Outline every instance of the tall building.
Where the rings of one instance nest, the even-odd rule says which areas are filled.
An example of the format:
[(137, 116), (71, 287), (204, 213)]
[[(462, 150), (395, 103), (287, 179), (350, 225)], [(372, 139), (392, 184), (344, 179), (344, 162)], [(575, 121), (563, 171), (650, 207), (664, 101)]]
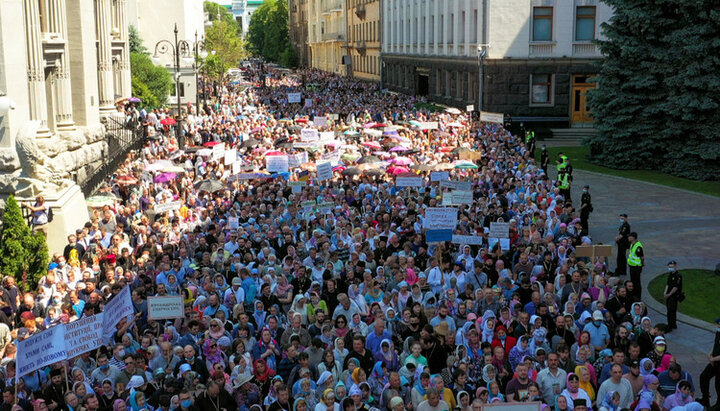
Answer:
[(435, 101), (459, 107), (472, 104), (484, 111), (499, 112), (511, 115), (514, 123), (524, 122), (527, 127), (587, 127), (592, 125), (592, 118), (586, 106), (586, 91), (594, 86), (590, 79), (597, 72), (594, 64), (601, 56), (593, 41), (600, 37), (600, 25), (612, 16), (611, 8), (599, 0), (526, 0), (480, 1), (460, 0), (454, 1), (432, 0), (385, 0), (383, 4), (383, 82), (385, 87), (404, 92), (427, 96)]
[[(42, 194), (54, 213), (54, 225), (49, 228), (61, 242), (69, 232), (87, 221), (88, 217), (83, 195), (78, 185), (88, 181), (103, 164), (108, 152), (107, 136), (102, 122), (116, 115), (116, 100), (132, 96), (128, 36), (128, 3), (124, 0), (3, 0), (0, 9), (0, 87), (6, 103), (12, 99), (14, 108), (0, 114), (0, 204), (10, 193), (26, 201)], [(63, 245), (51, 244), (56, 249)]]
[(247, 33), (253, 13), (263, 4), (264, 0), (231, 0), (231, 10), (242, 31), (242, 35), (244, 38)]
[(299, 58), (299, 65), (302, 67), (307, 67), (310, 60), (310, 49), (308, 39), (308, 5), (310, 0), (289, 0), (289, 21), (288, 19), (290, 41), (297, 51)]
[[(167, 68), (173, 76), (180, 75), (180, 88), (179, 92), (181, 104), (195, 103), (197, 90), (195, 75), (193, 52), (196, 35), (199, 41), (204, 37), (205, 29), (205, 16), (203, 6), (203, 0), (128, 0), (130, 4), (130, 22), (136, 27), (144, 45), (150, 54), (155, 64)], [(178, 41), (186, 41), (188, 45), (187, 53), (182, 53), (179, 61), (180, 69), (176, 74), (173, 52), (175, 40), (174, 27), (178, 29)], [(172, 106), (177, 103), (177, 93), (174, 89), (168, 98), (168, 104)]]
[(380, 35), (381, 31), (380, 8), (380, 0), (347, 0), (347, 14), (348, 51), (352, 62), (350, 70), (352, 76), (362, 79), (374, 81), (380, 81), (380, 69), (381, 65), (380, 54)]
[(346, 9), (345, 0), (308, 0), (308, 40), (310, 49), (311, 67), (347, 76), (347, 47), (346, 24)]

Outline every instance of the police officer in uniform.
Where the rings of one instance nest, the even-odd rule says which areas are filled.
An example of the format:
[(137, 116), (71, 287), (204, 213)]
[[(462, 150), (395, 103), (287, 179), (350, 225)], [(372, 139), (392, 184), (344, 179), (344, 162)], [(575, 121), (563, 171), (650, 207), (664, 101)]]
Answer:
[(667, 265), (669, 273), (666, 286), (664, 292), (664, 297), (666, 301), (667, 321), (668, 326), (665, 331), (667, 333), (677, 328), (677, 317), (678, 303), (681, 302), (682, 284), (682, 276), (678, 270), (676, 261), (672, 260)]
[(535, 139), (535, 135), (534, 131), (530, 130), (529, 130), (525, 132), (526, 145), (526, 149), (529, 150), (530, 157), (534, 159), (535, 157), (535, 144), (536, 140)]
[(558, 168), (558, 183), (559, 193), (563, 198), (567, 202), (571, 202), (570, 181), (570, 176), (567, 172), (565, 168)]
[(590, 213), (593, 211), (593, 208), (591, 200), (591, 196), (589, 192), (589, 185), (585, 185), (583, 189), (583, 193), (581, 197), (580, 215), (581, 225), (581, 235), (586, 236), (589, 232), (588, 221)]
[(542, 145), (540, 165), (543, 171), (547, 174), (549, 173), (548, 167), (549, 165), (549, 154), (546, 148), (546, 145)]
[(633, 294), (638, 298), (638, 302), (642, 300), (642, 292), (641, 275), (644, 264), (644, 249), (642, 243), (638, 240), (638, 236), (636, 232), (631, 232), (628, 236), (628, 238), (630, 245), (627, 261), (630, 273), (630, 279), (634, 286)]
[(615, 276), (623, 276), (627, 274), (626, 254), (629, 248), (629, 243), (628, 236), (631, 232), (630, 224), (627, 222), (628, 214), (620, 214), (620, 219), (621, 225), (619, 228), (619, 233), (615, 240), (618, 247), (617, 258), (617, 267), (615, 271)]

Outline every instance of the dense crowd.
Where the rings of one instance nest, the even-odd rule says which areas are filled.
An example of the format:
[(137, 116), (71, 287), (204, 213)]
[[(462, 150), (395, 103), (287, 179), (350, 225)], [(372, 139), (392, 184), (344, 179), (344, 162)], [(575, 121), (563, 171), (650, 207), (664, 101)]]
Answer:
[[(664, 337), (666, 325), (652, 323), (633, 283), (611, 274), (606, 260), (577, 257), (574, 248), (593, 243), (576, 206), (528, 150), (528, 141), (505, 130), (501, 124), (478, 122), (455, 110), (430, 111), (414, 97), (379, 91), (376, 85), (312, 70), (289, 72), (256, 65), (246, 69), (244, 80), (225, 83), (198, 114), (190, 105), (179, 137), (166, 110), (128, 110), (149, 135), (145, 147), (129, 156), (108, 184), (116, 199), (93, 209), (91, 220), (69, 235), (66, 248), (58, 251), (36, 290), (21, 293), (11, 276), (4, 278), (0, 316), (4, 392), (0, 410), (136, 411), (307, 410), (479, 410), (484, 403), (537, 402), (551, 410), (701, 410), (692, 376), (677, 363)], [(134, 314), (119, 322), (100, 348), (15, 379), (17, 342), (53, 326), (96, 314), (127, 286), (131, 291)], [(458, 222), (453, 233), (465, 241), (427, 241), (426, 208), (446, 206), (448, 189), (430, 177), (436, 171), (447, 171), (450, 180), (471, 182), (471, 203), (456, 205)], [(160, 321), (148, 318), (148, 296), (182, 296), (185, 317)], [(307, 154), (287, 172), (266, 172), (268, 156)], [(297, 144), (308, 127), (333, 136), (311, 146)], [(316, 167), (337, 150), (331, 179), (318, 182)], [(491, 223), (509, 222), (507, 238), (490, 238)], [(422, 187), (397, 187), (397, 177), (422, 177)], [(214, 146), (220, 144), (234, 158), (213, 158)], [(289, 93), (302, 92), (303, 103), (288, 103)]]

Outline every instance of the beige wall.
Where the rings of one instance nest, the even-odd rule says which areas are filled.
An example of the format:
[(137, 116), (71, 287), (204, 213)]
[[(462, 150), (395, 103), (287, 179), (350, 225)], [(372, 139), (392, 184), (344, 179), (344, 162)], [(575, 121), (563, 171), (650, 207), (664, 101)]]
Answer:
[(349, 0), (349, 9), (347, 13), (347, 29), (350, 54), (352, 58), (352, 65), (351, 72), (354, 77), (374, 81), (380, 81), (380, 69), (381, 65), (380, 56), (380, 0)]
[(347, 54), (346, 47), (346, 14), (345, 0), (308, 0), (308, 35), (311, 52), (311, 67), (343, 75), (347, 75), (346, 68), (342, 63), (342, 57)]

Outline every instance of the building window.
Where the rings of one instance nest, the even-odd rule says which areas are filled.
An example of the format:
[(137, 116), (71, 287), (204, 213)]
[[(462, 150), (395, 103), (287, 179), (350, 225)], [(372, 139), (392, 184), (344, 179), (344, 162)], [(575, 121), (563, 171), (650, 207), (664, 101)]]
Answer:
[(531, 85), (530, 105), (553, 105), (553, 74), (533, 74), (531, 77)]
[(575, 41), (589, 41), (594, 40), (595, 36), (596, 6), (578, 6), (576, 9), (575, 34)]
[(553, 7), (533, 7), (533, 22), (532, 41), (552, 41), (553, 16)]

